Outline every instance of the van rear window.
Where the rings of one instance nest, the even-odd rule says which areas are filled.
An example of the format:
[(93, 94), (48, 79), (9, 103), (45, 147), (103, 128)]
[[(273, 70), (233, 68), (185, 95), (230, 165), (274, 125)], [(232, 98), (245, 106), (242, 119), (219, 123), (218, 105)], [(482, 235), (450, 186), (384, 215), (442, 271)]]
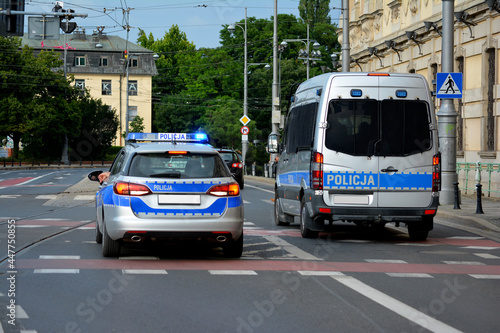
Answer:
[(412, 101), (388, 100), (380, 101), (368, 99), (364, 100), (334, 100), (330, 101), (327, 120), (328, 126), (326, 133), (325, 144), (328, 149), (355, 156), (406, 156), (423, 152), (431, 149), (431, 132), (429, 127), (430, 121), (428, 105), (422, 101)]

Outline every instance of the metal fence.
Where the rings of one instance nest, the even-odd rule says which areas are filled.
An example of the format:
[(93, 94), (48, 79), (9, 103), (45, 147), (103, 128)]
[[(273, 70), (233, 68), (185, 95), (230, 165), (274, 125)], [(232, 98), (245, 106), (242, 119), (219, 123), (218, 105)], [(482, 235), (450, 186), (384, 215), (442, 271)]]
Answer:
[[(464, 162), (457, 162), (457, 172), (459, 179), (459, 184), (461, 178), (465, 182), (464, 186), (459, 185), (459, 189), (463, 190), (466, 195), (468, 191), (473, 192), (476, 190), (476, 184), (482, 184), (482, 190), (485, 196), (490, 197), (500, 197), (499, 182), (500, 184), (500, 163), (484, 163), (478, 162), (474, 163)], [(487, 175), (487, 185), (482, 183), (483, 175)]]

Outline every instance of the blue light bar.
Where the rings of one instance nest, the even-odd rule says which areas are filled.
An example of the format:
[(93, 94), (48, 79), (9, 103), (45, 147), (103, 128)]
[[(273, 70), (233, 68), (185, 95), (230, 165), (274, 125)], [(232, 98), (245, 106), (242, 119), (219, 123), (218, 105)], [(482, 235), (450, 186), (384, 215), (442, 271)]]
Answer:
[(401, 98), (406, 98), (407, 96), (407, 91), (405, 90), (397, 90), (396, 93), (396, 97)]
[(350, 93), (351, 97), (361, 97), (362, 95), (362, 90), (358, 89), (351, 89)]
[(208, 136), (204, 133), (129, 133), (126, 141), (136, 142), (140, 141), (163, 142), (191, 142), (204, 143), (208, 142)]

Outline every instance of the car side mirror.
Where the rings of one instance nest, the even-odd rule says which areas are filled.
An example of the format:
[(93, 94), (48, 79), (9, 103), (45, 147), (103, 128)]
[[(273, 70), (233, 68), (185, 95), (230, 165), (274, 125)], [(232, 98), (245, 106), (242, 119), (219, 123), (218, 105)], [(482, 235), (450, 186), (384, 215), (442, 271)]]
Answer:
[(275, 133), (271, 133), (268, 137), (268, 152), (273, 154), (276, 153), (280, 153), (279, 144), (279, 135)]
[(97, 170), (98, 171), (94, 171), (88, 174), (88, 176), (89, 180), (94, 181), (99, 181), (98, 177), (102, 172), (103, 174), (103, 171)]

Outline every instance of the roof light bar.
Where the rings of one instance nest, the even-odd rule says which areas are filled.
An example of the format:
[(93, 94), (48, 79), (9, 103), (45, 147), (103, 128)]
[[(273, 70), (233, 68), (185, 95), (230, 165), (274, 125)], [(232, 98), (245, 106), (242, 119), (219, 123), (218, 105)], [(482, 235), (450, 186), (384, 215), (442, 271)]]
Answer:
[(156, 142), (191, 142), (204, 143), (208, 142), (208, 138), (207, 134), (203, 133), (129, 133), (126, 141), (133, 142), (145, 141)]

